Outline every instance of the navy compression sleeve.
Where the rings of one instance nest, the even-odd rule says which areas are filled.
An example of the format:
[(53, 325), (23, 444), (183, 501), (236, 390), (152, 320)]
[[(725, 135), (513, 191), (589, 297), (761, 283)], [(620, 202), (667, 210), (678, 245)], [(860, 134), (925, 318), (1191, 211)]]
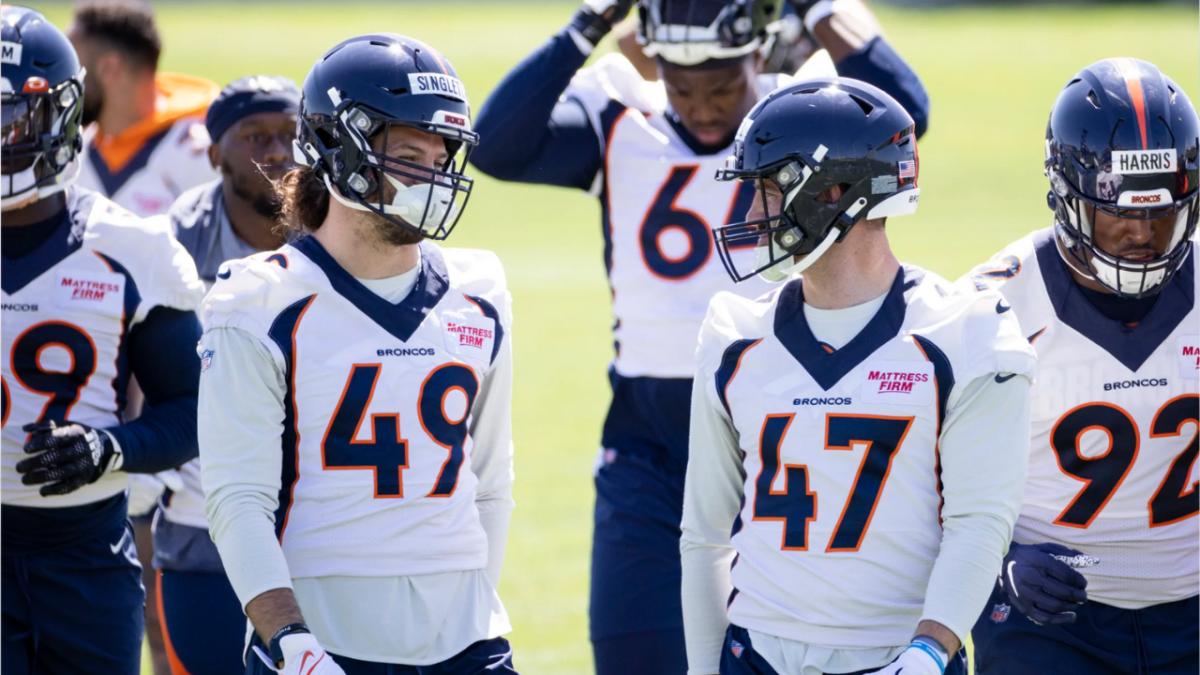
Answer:
[(574, 75), (587, 59), (564, 29), (514, 68), (498, 85), (483, 105), (475, 121), (475, 130), (480, 134), (480, 145), (472, 151), (471, 161), (481, 172), (502, 180), (535, 183), (589, 189), (602, 163), (596, 134), (582, 106), (574, 101), (558, 101)]
[(883, 37), (877, 36), (856, 52), (835, 65), (839, 75), (865, 81), (882, 89), (902, 104), (914, 119), (918, 139), (924, 134), (928, 125), (930, 102), (929, 96), (919, 77)]
[(131, 422), (108, 429), (120, 445), (123, 455), (123, 471), (130, 473), (151, 473), (176, 467), (198, 456), (197, 427), (197, 403), (200, 363), (194, 351), (201, 334), (201, 326), (194, 312), (157, 307), (150, 311), (145, 319), (130, 331), (128, 351), (130, 366), (145, 396), (145, 405), (141, 416)]

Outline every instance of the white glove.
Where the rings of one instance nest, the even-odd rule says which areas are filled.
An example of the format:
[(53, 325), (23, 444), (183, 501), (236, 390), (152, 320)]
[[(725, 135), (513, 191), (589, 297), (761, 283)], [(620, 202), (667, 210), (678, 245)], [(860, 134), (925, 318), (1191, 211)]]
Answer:
[(273, 671), (285, 675), (346, 675), (344, 671), (322, 647), (311, 633), (292, 633), (279, 639), (279, 647), (283, 654), (284, 662), (282, 669), (276, 668), (271, 659), (257, 644), (254, 649), (259, 658)]
[(914, 640), (896, 659), (882, 668), (865, 675), (943, 675), (946, 667), (946, 662), (941, 660), (941, 650), (933, 647), (926, 643)]

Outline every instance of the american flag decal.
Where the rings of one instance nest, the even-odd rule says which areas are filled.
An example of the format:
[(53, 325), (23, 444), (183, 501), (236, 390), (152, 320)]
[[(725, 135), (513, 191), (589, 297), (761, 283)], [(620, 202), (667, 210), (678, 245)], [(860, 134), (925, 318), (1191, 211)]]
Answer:
[(904, 160), (898, 162), (898, 176), (900, 179), (911, 178), (915, 178), (916, 174), (916, 164), (915, 160)]

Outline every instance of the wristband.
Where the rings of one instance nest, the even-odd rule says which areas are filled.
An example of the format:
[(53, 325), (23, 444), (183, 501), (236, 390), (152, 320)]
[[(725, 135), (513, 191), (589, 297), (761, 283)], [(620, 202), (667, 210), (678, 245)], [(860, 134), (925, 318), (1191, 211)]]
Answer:
[(926, 635), (916, 635), (910, 643), (910, 647), (919, 649), (929, 655), (938, 665), (940, 670), (944, 672), (947, 666), (949, 659), (949, 654), (941, 644), (933, 637)]
[(304, 623), (293, 623), (284, 626), (274, 633), (269, 642), (268, 648), (270, 657), (275, 664), (276, 668), (282, 668), (284, 665), (284, 657), (280, 643), (281, 639), (285, 636), (300, 633), (312, 633)]

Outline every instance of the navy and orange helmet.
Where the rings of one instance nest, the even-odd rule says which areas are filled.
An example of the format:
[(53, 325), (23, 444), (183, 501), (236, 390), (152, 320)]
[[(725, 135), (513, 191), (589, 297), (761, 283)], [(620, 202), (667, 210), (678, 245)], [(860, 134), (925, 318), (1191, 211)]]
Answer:
[[(1054, 104), (1047, 127), (1045, 170), (1050, 182), (1049, 203), (1055, 214), (1055, 229), (1064, 259), (1072, 268), (1116, 294), (1127, 297), (1156, 295), (1187, 259), (1197, 222), (1200, 157), (1200, 123), (1195, 109), (1183, 90), (1151, 63), (1130, 58), (1110, 58), (1085, 67), (1067, 83)], [(1121, 219), (1141, 219), (1172, 228), (1168, 246), (1150, 259), (1124, 257), (1104, 250), (1096, 243), (1095, 230), (1097, 210)]]

